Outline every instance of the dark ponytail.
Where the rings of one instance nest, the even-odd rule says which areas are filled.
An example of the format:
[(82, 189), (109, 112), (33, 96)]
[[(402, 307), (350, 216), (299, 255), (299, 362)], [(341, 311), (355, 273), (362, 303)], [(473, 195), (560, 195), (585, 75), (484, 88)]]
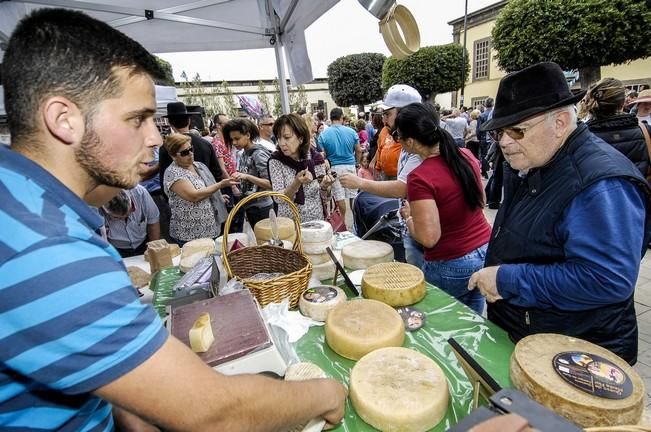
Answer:
[(460, 184), (466, 202), (471, 209), (484, 207), (482, 191), (478, 183), (470, 162), (453, 140), (452, 136), (445, 130), (441, 129), (440, 124), (439, 114), (430, 104), (412, 103), (400, 109), (395, 123), (401, 139), (412, 138), (427, 147), (439, 146), (439, 151), (442, 158)]

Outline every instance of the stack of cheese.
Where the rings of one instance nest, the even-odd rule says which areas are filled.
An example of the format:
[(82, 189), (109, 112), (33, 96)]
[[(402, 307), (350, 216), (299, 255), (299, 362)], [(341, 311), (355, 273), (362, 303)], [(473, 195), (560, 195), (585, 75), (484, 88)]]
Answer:
[(379, 241), (369, 240), (361, 240), (345, 245), (342, 250), (343, 263), (346, 268), (354, 270), (363, 270), (375, 264), (391, 262), (394, 258), (394, 252), (392, 247), (387, 243)]
[(192, 240), (184, 245), (181, 250), (181, 259), (179, 268), (181, 272), (185, 273), (192, 269), (202, 258), (209, 256), (215, 253), (215, 243), (213, 239), (209, 238), (202, 238), (200, 239)]
[[(294, 222), (292, 219), (285, 217), (277, 217), (276, 220), (279, 240), (283, 241), (283, 243), (291, 242), (293, 244), (296, 238), (296, 230)], [(270, 218), (262, 220), (255, 224), (254, 229), (257, 245), (263, 245), (268, 244), (273, 237)]]
[(327, 246), (332, 248), (333, 238), (333, 232), (332, 227), (329, 222), (318, 220), (312, 221), (301, 223), (301, 233), (303, 244), (303, 250), (307, 258), (313, 264), (312, 276), (320, 280), (330, 279), (334, 276), (335, 270), (335, 265), (326, 251)]

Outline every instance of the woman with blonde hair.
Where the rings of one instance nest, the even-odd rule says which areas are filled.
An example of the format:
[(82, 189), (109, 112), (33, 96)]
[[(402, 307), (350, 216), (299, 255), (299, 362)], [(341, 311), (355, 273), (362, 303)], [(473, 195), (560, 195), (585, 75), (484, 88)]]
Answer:
[(649, 157), (647, 145), (641, 128), (645, 128), (651, 135), (651, 127), (647, 124), (639, 122), (635, 114), (624, 113), (626, 89), (621, 81), (614, 78), (605, 78), (591, 86), (584, 98), (582, 107), (583, 113), (589, 116), (587, 123), (589, 130), (625, 155), (635, 164), (642, 174), (646, 177), (649, 167)]
[(221, 232), (220, 226), (226, 220), (227, 212), (220, 189), (237, 183), (229, 177), (217, 183), (206, 165), (200, 162), (194, 161), (190, 136), (182, 134), (175, 133), (169, 135), (165, 138), (164, 145), (173, 162), (166, 170), (164, 174), (164, 190), (168, 197), (171, 211), (170, 226), (170, 234), (181, 246), (191, 240), (207, 237), (216, 238)]

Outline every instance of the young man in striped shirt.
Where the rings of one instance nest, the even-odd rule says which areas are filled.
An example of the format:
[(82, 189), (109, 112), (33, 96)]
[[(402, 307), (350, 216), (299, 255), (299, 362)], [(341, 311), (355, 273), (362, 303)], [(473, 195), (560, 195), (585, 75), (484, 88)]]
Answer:
[(9, 40), (2, 67), (6, 106), (12, 141), (11, 148), (0, 148), (0, 218), (3, 228), (0, 238), (0, 430), (101, 431), (133, 427), (124, 423), (138, 423), (142, 430), (157, 430), (153, 425), (176, 430), (280, 430), (319, 416), (334, 424), (342, 418), (346, 389), (334, 380), (324, 380), (288, 383), (256, 376), (225, 377), (209, 368), (191, 351), (167, 333), (152, 308), (140, 303), (117, 251), (96, 233), (103, 221), (87, 204), (105, 188), (133, 188), (153, 158), (153, 149), (162, 142), (152, 119), (156, 110), (153, 80), (160, 75), (156, 61), (142, 46), (112, 28), (81, 13), (59, 9), (41, 9), (20, 22)]

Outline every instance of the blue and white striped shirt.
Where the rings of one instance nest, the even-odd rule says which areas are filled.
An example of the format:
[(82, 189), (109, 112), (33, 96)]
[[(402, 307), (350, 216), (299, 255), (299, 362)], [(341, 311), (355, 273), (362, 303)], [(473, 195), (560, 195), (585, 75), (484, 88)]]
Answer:
[(102, 431), (114, 429), (110, 404), (94, 395), (93, 391), (115, 380), (141, 364), (160, 348), (167, 338), (167, 333), (152, 308), (141, 304), (118, 253), (96, 233), (103, 221), (98, 214), (54, 177), (30, 160), (7, 148), (0, 148), (0, 270), (0, 430), (29, 430)]

